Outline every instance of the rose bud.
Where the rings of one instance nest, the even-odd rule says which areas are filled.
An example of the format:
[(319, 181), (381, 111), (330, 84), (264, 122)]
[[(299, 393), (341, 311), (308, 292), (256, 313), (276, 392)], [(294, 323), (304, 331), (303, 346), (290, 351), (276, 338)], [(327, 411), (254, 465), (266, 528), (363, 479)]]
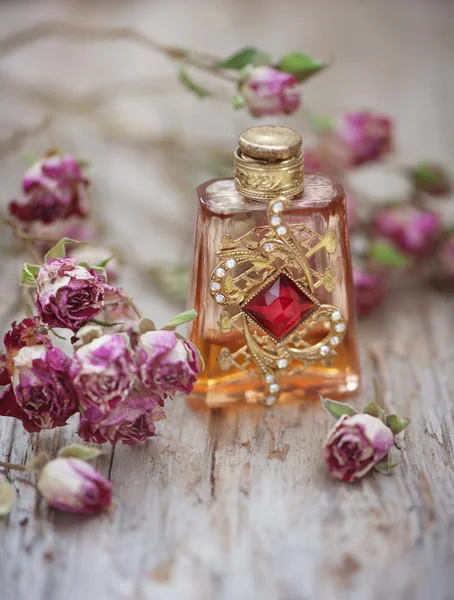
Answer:
[(358, 414), (351, 416), (343, 414), (329, 433), (323, 449), (323, 456), (331, 475), (336, 479), (350, 483), (360, 479), (366, 474), (380, 461), (384, 458), (394, 443), (394, 437), (392, 431), (379, 418), (364, 414)]
[(299, 108), (301, 99), (300, 91), (296, 87), (298, 83), (296, 78), (291, 74), (282, 72), (270, 66), (259, 66), (252, 69), (250, 73), (244, 78), (240, 84), (239, 91), (243, 99), (251, 114), (256, 117), (277, 115), (282, 114), (292, 114)]
[(150, 390), (159, 393), (173, 395), (180, 391), (188, 394), (192, 391), (200, 366), (197, 352), (195, 348), (189, 341), (178, 338), (174, 332), (161, 330), (159, 331), (148, 331), (140, 336), (136, 353), (136, 360), (139, 367), (139, 376), (143, 384)]
[(112, 486), (97, 470), (85, 461), (75, 458), (59, 457), (47, 463), (41, 471), (37, 483), (38, 490), (51, 506), (62, 511), (83, 514), (98, 514), (111, 504), (112, 498)]
[(386, 298), (387, 294), (387, 289), (380, 272), (368, 271), (355, 267), (353, 269), (353, 278), (355, 298), (356, 309), (358, 316), (364, 316), (382, 304)]
[(85, 216), (87, 212), (86, 203), (86, 190), (89, 182), (84, 176), (81, 168), (76, 160), (70, 155), (61, 155), (54, 153), (35, 162), (25, 174), (23, 180), (23, 189), (25, 196), (24, 202), (12, 201), (9, 206), (9, 210), (12, 215), (23, 222), (40, 221), (47, 223), (60, 219), (65, 219), (72, 215)]
[(79, 409), (87, 420), (91, 422), (100, 422), (122, 401), (126, 399), (132, 387), (137, 369), (124, 335), (114, 334), (112, 335), (104, 335), (79, 348), (74, 354), (70, 369), (70, 375), (79, 400)]
[(449, 194), (452, 189), (452, 181), (450, 176), (446, 170), (440, 165), (428, 163), (423, 163), (409, 170), (409, 175), (415, 187), (419, 190), (433, 196), (441, 196)]
[(143, 395), (131, 393), (125, 401), (119, 404), (115, 410), (107, 416), (105, 420), (100, 423), (91, 423), (81, 415), (78, 433), (83, 440), (100, 444), (108, 442), (114, 445), (119, 442), (129, 446), (135, 446), (148, 438), (156, 435), (155, 422), (165, 418), (165, 414), (162, 408), (162, 399), (157, 396)]
[(94, 317), (103, 309), (104, 291), (104, 283), (97, 275), (90, 272), (84, 267), (77, 265), (74, 259), (65, 257), (52, 259), (43, 264), (39, 271), (37, 279), (37, 290), (35, 294), (35, 306), (42, 320), (51, 327), (59, 327), (66, 328), (76, 331)]
[(14, 369), (12, 379), (12, 387), (17, 403), (30, 419), (43, 429), (51, 429), (55, 427), (65, 425), (69, 417), (75, 413), (77, 409), (76, 397), (69, 374), (70, 359), (58, 348), (40, 345), (23, 347), (13, 359)]
[(118, 261), (114, 258), (112, 258), (113, 252), (108, 248), (92, 245), (85, 244), (83, 245), (79, 245), (70, 251), (70, 256), (76, 259), (77, 262), (84, 262), (93, 267), (109, 259), (112, 259), (106, 264), (105, 269), (108, 281), (111, 283), (118, 279), (119, 275), (119, 266)]
[(332, 143), (333, 160), (348, 167), (358, 166), (373, 160), (378, 160), (392, 149), (392, 121), (386, 117), (364, 111), (345, 113), (338, 121), (333, 132), (328, 138)]
[(415, 257), (420, 257), (428, 254), (439, 236), (441, 229), (441, 219), (439, 215), (428, 211), (424, 211), (412, 206), (405, 205), (384, 208), (375, 215), (372, 224), (372, 230), (378, 236), (391, 242), (405, 254)]

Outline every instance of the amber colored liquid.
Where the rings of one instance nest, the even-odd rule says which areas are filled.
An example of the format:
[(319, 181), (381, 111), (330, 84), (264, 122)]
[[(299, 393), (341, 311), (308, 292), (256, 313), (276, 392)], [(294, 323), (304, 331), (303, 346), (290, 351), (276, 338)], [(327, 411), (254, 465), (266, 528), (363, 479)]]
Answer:
[[(230, 334), (222, 334), (217, 323), (223, 309), (213, 301), (208, 291), (210, 273), (217, 263), (216, 250), (223, 234), (230, 234), (234, 240), (256, 226), (266, 225), (265, 205), (249, 199), (242, 198), (228, 189), (211, 199), (207, 191), (212, 181), (199, 188), (199, 208), (196, 221), (192, 295), (191, 304), (199, 314), (192, 327), (191, 338), (205, 359), (205, 368), (200, 375), (191, 399), (202, 401), (209, 407), (223, 406), (238, 402), (254, 404), (265, 387), (260, 378), (242, 371), (234, 367), (226, 371), (221, 369), (218, 358), (222, 349), (227, 348), (232, 354), (246, 344), (241, 333), (234, 329)], [(336, 349), (337, 355), (328, 361), (320, 361), (313, 363), (301, 373), (292, 375), (283, 374), (280, 382), (281, 392), (279, 402), (299, 401), (316, 398), (319, 394), (339, 399), (354, 393), (359, 387), (359, 366), (353, 298), (352, 278), (343, 190), (337, 186), (312, 190), (309, 179), (304, 196), (296, 200), (284, 215), (289, 224), (301, 223), (322, 234), (329, 228), (335, 229), (338, 236), (338, 243), (335, 253), (329, 254), (322, 249), (311, 258), (311, 266), (321, 273), (327, 267), (334, 269), (340, 280), (333, 292), (329, 293), (320, 286), (315, 294), (320, 301), (338, 307), (346, 318), (347, 332), (341, 343)], [(319, 331), (311, 330), (313, 344), (324, 336), (322, 326)]]

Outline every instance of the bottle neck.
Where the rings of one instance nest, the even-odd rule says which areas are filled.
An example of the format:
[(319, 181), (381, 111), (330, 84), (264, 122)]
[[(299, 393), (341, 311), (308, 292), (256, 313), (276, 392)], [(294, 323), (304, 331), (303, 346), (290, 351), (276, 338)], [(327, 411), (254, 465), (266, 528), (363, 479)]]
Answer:
[(289, 199), (300, 196), (304, 188), (304, 180), (303, 155), (302, 150), (296, 155), (287, 159), (278, 161), (268, 161), (256, 159), (243, 154), (239, 148), (235, 153), (235, 185), (238, 192), (244, 196), (255, 200), (267, 202), (278, 196), (284, 196)]

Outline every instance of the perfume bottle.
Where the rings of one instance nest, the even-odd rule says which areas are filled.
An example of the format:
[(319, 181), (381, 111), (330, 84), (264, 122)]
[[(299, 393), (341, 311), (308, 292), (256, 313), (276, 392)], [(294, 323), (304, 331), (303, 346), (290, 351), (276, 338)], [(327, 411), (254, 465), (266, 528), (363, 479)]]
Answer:
[(192, 287), (189, 302), (199, 313), (192, 325), (190, 337), (206, 362), (191, 397), (213, 408), (239, 402), (258, 403), (267, 406), (282, 402), (315, 398), (320, 394), (339, 399), (358, 390), (360, 376), (351, 263), (348, 234), (345, 196), (342, 187), (320, 174), (303, 174), (302, 138), (295, 130), (277, 126), (251, 127), (239, 136), (239, 146), (234, 155), (235, 178), (209, 180), (199, 186), (195, 230)]

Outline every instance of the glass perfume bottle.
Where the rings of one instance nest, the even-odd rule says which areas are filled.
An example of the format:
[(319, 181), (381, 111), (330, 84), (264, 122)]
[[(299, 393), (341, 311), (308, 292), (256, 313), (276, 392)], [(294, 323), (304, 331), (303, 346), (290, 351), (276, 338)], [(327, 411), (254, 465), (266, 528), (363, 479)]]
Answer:
[(248, 129), (239, 138), (239, 147), (234, 154), (235, 178), (211, 180), (199, 186), (195, 230), (192, 287), (189, 302), (199, 312), (191, 328), (191, 340), (198, 348), (205, 362), (191, 398), (201, 400), (211, 408), (239, 402), (260, 403), (267, 407), (276, 403), (316, 397), (320, 394), (339, 399), (358, 390), (360, 376), (345, 196), (342, 188), (323, 175), (309, 174), (303, 177), (302, 137), (293, 130), (277, 126), (261, 126)]

